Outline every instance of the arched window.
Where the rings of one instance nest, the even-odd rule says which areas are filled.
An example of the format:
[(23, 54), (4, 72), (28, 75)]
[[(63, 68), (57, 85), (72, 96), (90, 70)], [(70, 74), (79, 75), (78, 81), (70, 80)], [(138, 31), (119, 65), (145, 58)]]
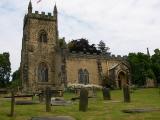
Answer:
[(80, 84), (83, 84), (83, 82), (84, 76), (83, 78), (84, 74), (83, 76), (83, 70), (81, 68), (78, 72), (78, 79)]
[(84, 85), (89, 84), (89, 73), (86, 69), (84, 70), (80, 69), (78, 72), (78, 80), (80, 84), (86, 84)]
[(89, 73), (85, 68), (84, 73), (84, 84), (89, 84)]
[(39, 34), (39, 42), (47, 43), (47, 33), (43, 30), (41, 30)]
[(40, 65), (39, 63), (38, 70), (38, 81), (41, 82), (48, 82), (48, 68), (46, 64), (45, 63), (41, 63)]

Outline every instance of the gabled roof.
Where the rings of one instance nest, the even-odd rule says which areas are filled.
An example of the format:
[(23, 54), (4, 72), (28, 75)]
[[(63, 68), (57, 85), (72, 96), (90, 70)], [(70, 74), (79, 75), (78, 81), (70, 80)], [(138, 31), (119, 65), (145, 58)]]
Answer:
[(112, 70), (117, 68), (118, 66), (123, 65), (127, 67), (128, 68), (129, 67), (126, 63), (122, 62), (121, 62), (119, 63), (118, 63), (110, 67), (109, 70)]

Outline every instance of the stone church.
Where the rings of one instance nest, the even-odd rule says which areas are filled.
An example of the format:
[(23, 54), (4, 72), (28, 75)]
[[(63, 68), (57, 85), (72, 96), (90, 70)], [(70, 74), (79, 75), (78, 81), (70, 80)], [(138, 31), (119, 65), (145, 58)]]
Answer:
[(113, 83), (114, 87), (121, 88), (125, 84), (130, 84), (130, 69), (129, 65), (125, 59), (125, 57), (118, 56), (112, 55), (109, 53), (104, 54), (100, 54), (92, 53), (94, 54), (79, 52), (81, 53), (72, 52), (68, 52), (68, 50), (60, 49), (59, 45), (58, 24), (58, 13), (56, 5), (54, 6), (53, 13), (49, 13), (47, 14), (44, 12), (39, 13), (38, 11), (32, 12), (32, 4), (30, 0), (28, 7), (28, 12), (24, 18), (22, 43), (21, 58), (20, 68), (21, 72), (21, 78), (22, 82), (23, 90), (28, 91), (36, 91), (41, 90), (48, 86), (49, 87), (55, 87), (57, 88), (63, 86), (67, 86), (67, 84), (72, 84), (76, 83), (83, 84), (91, 84), (102, 85), (102, 80), (103, 76), (107, 76), (109, 82)]

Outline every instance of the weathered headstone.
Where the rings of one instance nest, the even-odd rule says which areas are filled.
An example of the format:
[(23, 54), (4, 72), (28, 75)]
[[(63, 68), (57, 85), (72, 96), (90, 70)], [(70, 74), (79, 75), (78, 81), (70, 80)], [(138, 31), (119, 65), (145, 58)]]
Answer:
[(14, 108), (15, 102), (14, 91), (11, 91), (11, 111), (10, 115), (11, 117), (14, 116)]
[(103, 87), (105, 88), (102, 89), (103, 93), (103, 99), (106, 100), (111, 100), (110, 88)]
[(79, 111), (83, 111), (83, 112), (87, 111), (88, 105), (88, 92), (86, 88), (82, 88), (80, 91), (80, 96), (79, 107)]
[(46, 97), (45, 95), (46, 99), (46, 112), (50, 112), (51, 110), (51, 91), (49, 87), (47, 87), (46, 90), (45, 94), (46, 92)]
[(45, 95), (43, 90), (41, 93), (39, 93), (38, 97), (39, 95), (39, 100), (41, 103), (44, 102), (44, 97)]
[(131, 102), (130, 97), (130, 89), (128, 85), (124, 85), (123, 88), (124, 100), (124, 102)]

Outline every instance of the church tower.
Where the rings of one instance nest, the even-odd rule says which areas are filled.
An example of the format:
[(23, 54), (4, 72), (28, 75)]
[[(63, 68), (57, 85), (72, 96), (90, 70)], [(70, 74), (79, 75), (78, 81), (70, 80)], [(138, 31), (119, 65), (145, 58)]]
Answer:
[(42, 90), (46, 87), (52, 87), (57, 86), (58, 76), (58, 69), (56, 63), (56, 62), (59, 58), (58, 56), (57, 58), (58, 42), (58, 23), (57, 16), (58, 18), (58, 13), (56, 5), (55, 6), (51, 15), (51, 13), (45, 14), (45, 12), (40, 13), (36, 10), (33, 14), (32, 8), (32, 4), (30, 0), (28, 7), (28, 12), (25, 16), (24, 18), (23, 33), (22, 43), (21, 58), (21, 66), (20, 64), (21, 74), (22, 86), (24, 91), (33, 91)]

